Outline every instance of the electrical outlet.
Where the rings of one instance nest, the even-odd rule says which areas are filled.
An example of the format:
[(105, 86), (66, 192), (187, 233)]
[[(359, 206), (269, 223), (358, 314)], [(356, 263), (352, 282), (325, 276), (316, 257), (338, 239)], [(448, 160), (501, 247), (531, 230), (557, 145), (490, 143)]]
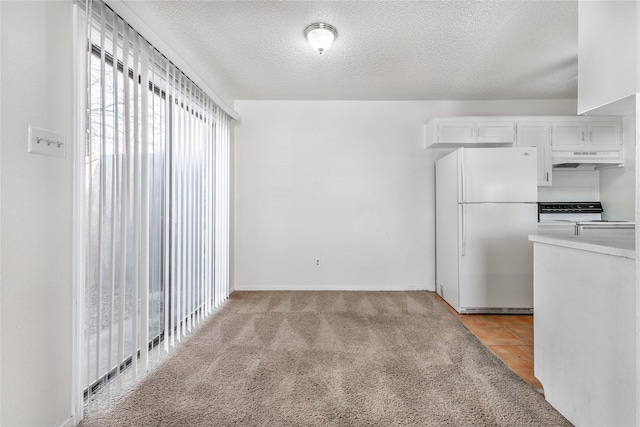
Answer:
[(317, 268), (321, 267), (320, 266), (320, 259), (318, 258), (317, 257), (314, 261), (314, 266)]

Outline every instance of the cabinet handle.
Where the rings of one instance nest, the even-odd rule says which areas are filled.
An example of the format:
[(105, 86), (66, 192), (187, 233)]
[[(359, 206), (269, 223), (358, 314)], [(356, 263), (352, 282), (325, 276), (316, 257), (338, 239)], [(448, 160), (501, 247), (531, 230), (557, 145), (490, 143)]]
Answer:
[(593, 132), (589, 131), (589, 141), (592, 141), (592, 133)]
[(549, 172), (546, 172), (546, 180), (544, 181), (549, 182)]
[(618, 127), (619, 132), (618, 133), (619, 137), (618, 135), (619, 141), (619, 145), (623, 145), (623, 131), (622, 127)]
[(581, 134), (581, 140), (584, 141), (584, 131), (582, 131)]

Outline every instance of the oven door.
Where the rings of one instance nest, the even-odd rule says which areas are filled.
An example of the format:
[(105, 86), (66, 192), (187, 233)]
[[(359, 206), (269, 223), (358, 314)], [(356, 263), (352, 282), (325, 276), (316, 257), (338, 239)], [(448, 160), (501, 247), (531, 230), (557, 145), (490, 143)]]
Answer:
[(635, 236), (635, 224), (630, 222), (586, 222), (577, 224), (577, 234), (580, 236), (599, 236), (612, 237)]

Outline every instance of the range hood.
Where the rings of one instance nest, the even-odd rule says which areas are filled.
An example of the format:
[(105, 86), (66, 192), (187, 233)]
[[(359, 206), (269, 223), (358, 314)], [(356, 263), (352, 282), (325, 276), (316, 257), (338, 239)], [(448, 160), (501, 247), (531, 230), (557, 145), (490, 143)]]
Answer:
[(552, 154), (552, 165), (554, 169), (573, 170), (593, 170), (597, 168), (612, 167), (624, 167), (624, 160), (620, 158), (620, 152), (572, 151), (554, 151)]

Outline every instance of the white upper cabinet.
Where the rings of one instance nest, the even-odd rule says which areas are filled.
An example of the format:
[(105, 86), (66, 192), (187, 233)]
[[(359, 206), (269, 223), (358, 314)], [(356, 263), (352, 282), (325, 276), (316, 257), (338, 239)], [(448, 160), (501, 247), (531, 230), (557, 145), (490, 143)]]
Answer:
[(611, 167), (624, 165), (622, 116), (616, 115), (604, 116), (470, 116), (434, 118), (425, 123), (426, 148), (489, 147), (506, 147), (510, 146), (529, 147), (536, 147), (538, 186), (552, 186), (552, 176), (554, 168), (564, 168), (564, 170), (584, 170), (590, 168)]
[(553, 121), (551, 142), (552, 154), (552, 167), (575, 167), (575, 165), (591, 165), (591, 167), (611, 167), (624, 165), (624, 156), (622, 140), (622, 118), (613, 116), (589, 116), (576, 118), (559, 118)]
[(435, 118), (428, 121), (425, 125), (425, 130), (426, 146), (435, 148), (442, 147), (484, 147), (507, 146), (512, 145), (515, 141), (515, 123), (511, 121), (494, 120), (489, 117), (459, 117), (455, 118)]
[(594, 152), (620, 152), (622, 149), (622, 124), (621, 120), (605, 120), (594, 117), (587, 117), (580, 120), (559, 121), (553, 122), (552, 139), (552, 149), (554, 152), (559, 151), (584, 151), (586, 150)]
[(516, 145), (519, 147), (536, 147), (537, 151), (537, 166), (538, 186), (548, 186), (552, 185), (552, 171), (551, 148), (551, 122), (517, 122), (517, 130)]
[(633, 104), (624, 100), (640, 92), (640, 75), (637, 65), (640, 54), (640, 45), (637, 41), (640, 24), (640, 1), (588, 1), (580, 0), (578, 7), (578, 114), (625, 114), (633, 112)]
[(436, 123), (437, 135), (437, 142), (446, 144), (465, 143), (475, 143), (475, 123), (468, 121), (456, 121), (446, 122)]
[(622, 146), (621, 134), (622, 130), (622, 123), (618, 121), (614, 121), (610, 122), (588, 122), (588, 137), (589, 147), (591, 150), (604, 151), (617, 151), (621, 150)]
[(489, 122), (485, 121), (476, 123), (476, 143), (501, 143), (510, 144), (514, 142), (514, 136), (515, 126), (514, 122)]
[(561, 150), (566, 151), (581, 150), (585, 148), (585, 126), (584, 122), (568, 121), (566, 122), (554, 122), (552, 126), (553, 144), (553, 150)]

